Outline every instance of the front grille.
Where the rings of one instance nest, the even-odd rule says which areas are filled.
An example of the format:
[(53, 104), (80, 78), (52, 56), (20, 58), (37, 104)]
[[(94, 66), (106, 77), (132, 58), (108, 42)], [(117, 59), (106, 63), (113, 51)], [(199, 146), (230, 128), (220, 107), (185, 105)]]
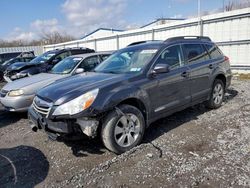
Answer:
[(0, 97), (2, 97), (2, 98), (6, 96), (9, 91), (5, 90), (2, 89), (0, 92)]
[(49, 117), (48, 116), (50, 111), (53, 104), (46, 101), (38, 97), (35, 97), (33, 101), (32, 107), (33, 105), (34, 110), (43, 116)]

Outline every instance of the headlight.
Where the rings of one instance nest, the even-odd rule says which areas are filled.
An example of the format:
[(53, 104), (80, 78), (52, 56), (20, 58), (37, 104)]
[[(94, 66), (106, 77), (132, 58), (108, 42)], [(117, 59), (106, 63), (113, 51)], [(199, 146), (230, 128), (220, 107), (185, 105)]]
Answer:
[(73, 115), (78, 113), (86, 109), (91, 106), (94, 101), (98, 95), (99, 89), (94, 89), (68, 102), (57, 107), (53, 114), (54, 115), (67, 115), (65, 114)]
[(13, 90), (8, 93), (8, 95), (12, 97), (16, 96), (20, 96), (24, 94), (24, 91), (20, 89), (21, 90)]

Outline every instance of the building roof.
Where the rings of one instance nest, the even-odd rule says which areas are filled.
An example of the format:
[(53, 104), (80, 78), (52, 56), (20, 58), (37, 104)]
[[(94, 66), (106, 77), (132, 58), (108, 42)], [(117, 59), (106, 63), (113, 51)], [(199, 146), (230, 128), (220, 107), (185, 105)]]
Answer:
[(177, 21), (186, 20), (183, 18), (161, 18), (157, 19), (145, 25), (140, 27), (141, 28), (143, 28), (158, 22), (161, 21), (165, 21), (163, 20), (168, 21)]
[(109, 31), (122, 32), (126, 30), (115, 29), (109, 28), (99, 28), (95, 30), (80, 38), (83, 39), (101, 30)]

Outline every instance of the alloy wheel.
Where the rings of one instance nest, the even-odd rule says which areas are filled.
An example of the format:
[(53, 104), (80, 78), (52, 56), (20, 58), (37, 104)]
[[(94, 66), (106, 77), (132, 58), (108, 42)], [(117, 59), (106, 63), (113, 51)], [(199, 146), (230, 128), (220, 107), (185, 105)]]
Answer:
[(222, 102), (223, 98), (224, 90), (223, 91), (223, 86), (219, 83), (217, 83), (214, 88), (213, 93), (213, 100), (216, 105), (220, 104)]
[(124, 114), (118, 121), (116, 124), (114, 131), (115, 140), (118, 145), (122, 147), (128, 147), (132, 145), (137, 139), (139, 135), (141, 127), (141, 124), (138, 117), (136, 115), (132, 114)]

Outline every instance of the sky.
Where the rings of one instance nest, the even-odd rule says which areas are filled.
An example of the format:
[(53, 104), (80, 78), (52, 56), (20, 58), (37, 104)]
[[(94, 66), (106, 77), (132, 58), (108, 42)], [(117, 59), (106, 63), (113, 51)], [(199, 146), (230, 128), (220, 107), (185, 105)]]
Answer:
[[(101, 27), (117, 29), (130, 29), (142, 26), (158, 18), (168, 17), (169, 18), (186, 18), (197, 15), (197, 0), (0, 0), (0, 21), (1, 25), (0, 34), (0, 39), (9, 40), (24, 40), (28, 41), (39, 38), (44, 33), (48, 33), (57, 31), (71, 35), (78, 38), (96, 29)], [(205, 0), (201, 0), (201, 7), (202, 11), (206, 11), (213, 12), (223, 7), (223, 0)]]

